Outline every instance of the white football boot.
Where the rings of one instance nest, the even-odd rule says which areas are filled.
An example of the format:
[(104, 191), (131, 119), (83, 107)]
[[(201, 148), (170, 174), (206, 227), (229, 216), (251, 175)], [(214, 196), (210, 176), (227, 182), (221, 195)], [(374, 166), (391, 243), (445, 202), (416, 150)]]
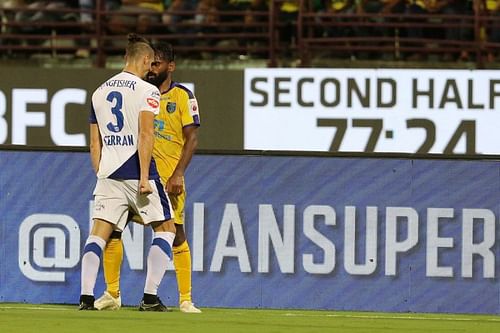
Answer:
[(121, 307), (121, 297), (119, 296), (116, 298), (112, 297), (106, 290), (103, 295), (94, 302), (94, 307), (99, 310), (119, 310)]
[(183, 301), (180, 305), (180, 311), (184, 313), (202, 313), (202, 311), (200, 309), (196, 308), (192, 302), (188, 301)]

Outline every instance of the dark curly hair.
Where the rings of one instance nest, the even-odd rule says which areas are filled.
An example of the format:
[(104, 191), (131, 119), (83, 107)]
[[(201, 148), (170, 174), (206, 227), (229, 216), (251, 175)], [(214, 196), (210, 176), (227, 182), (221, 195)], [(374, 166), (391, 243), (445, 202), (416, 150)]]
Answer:
[(155, 52), (155, 56), (159, 58), (168, 62), (175, 61), (175, 53), (173, 47), (170, 43), (163, 42), (159, 42), (155, 44), (154, 43), (153, 48)]

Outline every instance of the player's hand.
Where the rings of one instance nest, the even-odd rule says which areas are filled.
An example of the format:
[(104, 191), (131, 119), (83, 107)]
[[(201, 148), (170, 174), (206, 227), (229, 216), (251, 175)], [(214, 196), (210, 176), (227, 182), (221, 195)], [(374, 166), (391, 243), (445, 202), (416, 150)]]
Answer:
[(142, 195), (148, 195), (152, 193), (153, 193), (153, 191), (151, 187), (151, 185), (149, 181), (145, 181), (141, 180), (139, 183), (139, 193)]
[(172, 175), (168, 180), (165, 187), (166, 188), (166, 192), (170, 194), (177, 195), (181, 194), (183, 191), (183, 177), (181, 176)]

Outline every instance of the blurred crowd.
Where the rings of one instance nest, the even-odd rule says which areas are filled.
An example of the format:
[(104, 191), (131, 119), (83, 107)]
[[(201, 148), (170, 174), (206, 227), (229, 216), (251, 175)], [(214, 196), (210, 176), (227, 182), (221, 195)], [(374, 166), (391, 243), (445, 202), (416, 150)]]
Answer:
[[(316, 20), (317, 28), (314, 34), (318, 37), (363, 37), (375, 41), (382, 37), (389, 37), (402, 43), (405, 41), (407, 48), (420, 48), (424, 45), (423, 40), (439, 40), (463, 42), (455, 45), (455, 49), (472, 41), (478, 37), (485, 42), (500, 43), (500, 27), (497, 20), (485, 20), (477, 37), (473, 19), (476, 14), (500, 19), (500, 0), (310, 0), (313, 9), (317, 14)], [(441, 56), (443, 61), (469, 61), (473, 55), (465, 47), (460, 52), (443, 52)], [(427, 53), (420, 50), (416, 52), (405, 52), (397, 57), (407, 60), (425, 60)], [(282, 16), (289, 21), (291, 12), (298, 16), (299, 9), (296, 1), (284, 1), (293, 5)], [(495, 55), (493, 51), (487, 54), (487, 61), (491, 62), (495, 60)], [(358, 22), (358, 24), (341, 25), (348, 20)], [(432, 23), (433, 27), (425, 27), (427, 23)], [(421, 40), (412, 44), (412, 40)], [(378, 23), (375, 27), (372, 23)]]
[[(429, 15), (460, 15), (472, 17), (477, 13), (496, 18), (500, 13), (500, 0), (305, 0), (304, 4), (316, 14), (314, 36), (330, 38), (363, 36), (373, 38), (398, 35), (409, 39), (440, 38), (444, 40), (471, 41), (478, 37), (470, 20), (439, 30), (426, 28), (413, 23), (430, 21)], [(222, 33), (243, 27), (245, 32), (257, 32), (263, 29), (261, 24), (268, 21), (270, 0), (102, 0), (103, 7), (113, 15), (106, 15), (105, 33), (109, 35), (123, 35), (132, 31), (142, 34), (173, 34)], [(96, 0), (51, 1), (29, 0), (0, 0), (0, 11), (2, 15), (2, 22), (11, 22), (2, 26), (2, 33), (30, 34), (45, 33), (48, 27), (39, 23), (56, 22), (78, 22), (92, 31), (94, 25)], [(281, 43), (285, 45), (295, 45), (297, 30), (296, 25), (301, 3), (297, 0), (280, 0), (275, 3), (279, 25), (279, 35)], [(481, 38), (494, 43), (500, 43), (500, 30), (495, 20), (481, 31)], [(349, 20), (389, 23), (395, 21), (408, 23), (404, 29), (395, 29), (383, 24), (376, 28), (370, 25), (341, 25)], [(76, 55), (80, 57), (88, 57), (90, 41), (82, 38), (75, 41), (80, 47)], [(443, 54), (446, 60), (468, 60), (471, 56), (467, 49), (457, 54)], [(175, 44), (193, 45), (200, 40), (179, 37)], [(419, 60), (426, 56), (421, 51), (413, 54), (404, 54), (405, 59)], [(61, 33), (79, 33), (64, 27), (59, 29)], [(488, 56), (489, 61), (495, 61), (495, 55), (492, 51)], [(210, 37), (203, 42), (210, 43)], [(11, 10), (18, 7), (22, 10)], [(79, 31), (85, 33), (90, 31)]]

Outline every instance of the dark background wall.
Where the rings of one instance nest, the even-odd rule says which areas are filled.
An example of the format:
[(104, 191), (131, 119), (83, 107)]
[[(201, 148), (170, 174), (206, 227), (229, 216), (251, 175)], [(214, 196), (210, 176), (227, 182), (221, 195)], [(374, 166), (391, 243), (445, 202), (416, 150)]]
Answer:
[[(52, 125), (50, 119), (52, 97), (60, 90), (68, 88), (83, 89), (87, 91), (85, 104), (67, 104), (65, 108), (66, 125), (64, 129), (65, 133), (70, 134), (84, 133), (88, 139), (88, 111), (90, 107), (91, 94), (98, 85), (118, 71), (107, 69), (38, 69), (18, 67), (0, 67), (0, 133), (0, 144), (14, 144), (12, 136), (13, 130), (12, 115), (14, 111), (19, 112), (19, 102), (13, 101), (13, 89), (45, 89), (47, 93), (47, 103), (29, 103), (26, 108), (27, 112), (43, 112), (45, 116), (45, 127), (27, 127), (26, 132), (26, 146), (51, 146), (55, 145), (50, 133)], [(195, 84), (195, 93), (200, 106), (202, 125), (200, 132), (199, 149), (243, 149), (243, 71), (237, 70), (177, 70), (174, 75), (174, 80), (181, 82), (189, 82)]]

